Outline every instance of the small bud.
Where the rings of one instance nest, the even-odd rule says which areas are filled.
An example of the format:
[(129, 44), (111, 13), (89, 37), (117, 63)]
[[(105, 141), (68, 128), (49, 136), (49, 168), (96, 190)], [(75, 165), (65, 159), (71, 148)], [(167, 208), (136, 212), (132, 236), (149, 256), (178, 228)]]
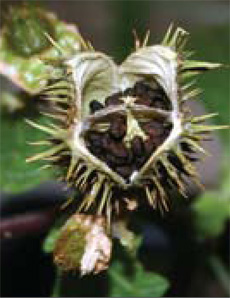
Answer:
[(56, 264), (63, 270), (70, 270), (79, 269), (81, 275), (92, 273), (95, 274), (107, 269), (111, 254), (111, 241), (106, 232), (105, 218), (101, 216), (80, 214), (74, 214), (66, 223), (62, 229), (60, 236), (56, 243), (54, 251), (54, 259)]

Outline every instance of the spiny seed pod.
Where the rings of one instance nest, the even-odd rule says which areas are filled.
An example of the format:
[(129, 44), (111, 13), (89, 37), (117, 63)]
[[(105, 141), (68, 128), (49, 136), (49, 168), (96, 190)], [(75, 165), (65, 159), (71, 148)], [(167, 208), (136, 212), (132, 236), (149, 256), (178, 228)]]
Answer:
[(194, 117), (184, 106), (185, 102), (198, 94), (199, 90), (195, 88), (184, 80), (207, 70), (219, 68), (219, 64), (188, 60), (189, 54), (184, 48), (189, 33), (180, 28), (174, 30), (171, 25), (161, 44), (152, 46), (147, 45), (147, 37), (142, 45), (137, 39), (135, 49), (121, 65), (116, 65), (110, 57), (100, 52), (95, 51), (92, 47), (85, 43), (85, 50), (63, 61), (64, 75), (53, 80), (40, 94), (41, 98), (54, 102), (53, 112), (49, 116), (57, 120), (56, 124), (44, 126), (28, 121), (34, 126), (50, 135), (49, 144), (49, 149), (28, 159), (28, 161), (42, 159), (61, 167), (64, 174), (64, 179), (72, 186), (80, 190), (83, 194), (78, 211), (89, 211), (106, 216), (109, 221), (114, 216), (126, 207), (130, 210), (127, 200), (134, 198), (138, 204), (139, 199), (145, 197), (151, 206), (155, 208), (168, 209), (167, 203), (173, 189), (177, 190), (186, 197), (186, 187), (183, 180), (187, 176), (199, 183), (199, 179), (193, 161), (197, 153), (206, 153), (200, 144), (212, 130), (224, 128), (227, 126), (212, 126), (202, 123), (207, 119), (217, 114), (212, 114)]

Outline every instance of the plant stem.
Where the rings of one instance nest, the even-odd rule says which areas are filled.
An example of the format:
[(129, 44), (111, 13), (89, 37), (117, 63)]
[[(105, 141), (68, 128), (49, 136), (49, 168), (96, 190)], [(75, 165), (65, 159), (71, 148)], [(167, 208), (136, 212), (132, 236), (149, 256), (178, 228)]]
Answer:
[(214, 256), (209, 257), (208, 261), (211, 269), (217, 279), (222, 286), (228, 296), (230, 296), (230, 292), (229, 277), (230, 279), (229, 273), (222, 263), (221, 261), (217, 256), (213, 255)]
[(51, 297), (60, 297), (61, 285), (61, 273), (60, 269), (57, 268), (56, 271), (56, 275), (55, 279), (52, 293)]

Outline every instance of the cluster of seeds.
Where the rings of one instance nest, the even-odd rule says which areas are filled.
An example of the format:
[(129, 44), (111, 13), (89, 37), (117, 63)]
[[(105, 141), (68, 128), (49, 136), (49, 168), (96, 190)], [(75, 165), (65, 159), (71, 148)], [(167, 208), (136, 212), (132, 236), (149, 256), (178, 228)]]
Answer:
[[(151, 119), (138, 121), (141, 128), (146, 136), (145, 139), (137, 135), (133, 137), (128, 147), (124, 141), (127, 131), (127, 115), (123, 115), (115, 112), (113, 115), (110, 115), (108, 129), (102, 132), (91, 130), (86, 137), (88, 148), (92, 153), (107, 164), (112, 169), (125, 179), (128, 180), (134, 171), (138, 171), (143, 166), (150, 156), (164, 141), (168, 136), (171, 130), (171, 124), (166, 122), (161, 119)], [(129, 96), (135, 98), (135, 105), (142, 105), (163, 110), (170, 110), (170, 103), (167, 98), (162, 89), (154, 89), (145, 83), (143, 82), (137, 82), (133, 88), (129, 88), (122, 92), (117, 93), (110, 96), (105, 99), (104, 105), (100, 102), (94, 99), (90, 104), (90, 109), (92, 114), (93, 114), (102, 109), (113, 106), (123, 104), (122, 98)]]
[[(135, 102), (138, 105), (143, 105), (148, 106), (159, 109), (166, 110), (171, 110), (171, 104), (162, 88), (158, 87), (157, 89), (153, 88), (149, 85), (142, 81), (140, 81), (135, 84), (133, 88), (128, 88), (123, 92), (119, 92), (112, 95), (106, 98), (105, 103), (105, 107), (107, 107), (113, 105), (118, 105), (123, 103), (121, 99), (123, 97), (128, 97), (128, 96), (137, 98)], [(90, 104), (90, 108), (92, 113), (94, 113), (98, 110), (104, 108), (104, 105), (96, 100), (93, 100)]]

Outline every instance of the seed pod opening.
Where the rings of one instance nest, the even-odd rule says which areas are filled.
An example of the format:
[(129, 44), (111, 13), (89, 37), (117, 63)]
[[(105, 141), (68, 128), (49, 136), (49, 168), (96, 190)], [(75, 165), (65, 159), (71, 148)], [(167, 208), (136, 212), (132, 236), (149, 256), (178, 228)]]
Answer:
[[(153, 46), (141, 45), (120, 65), (116, 65), (109, 56), (86, 47), (84, 52), (79, 52), (62, 63), (67, 73), (44, 89), (41, 96), (54, 102), (54, 110), (51, 117), (57, 119), (57, 124), (50, 127), (45, 127), (32, 123), (52, 136), (53, 141), (49, 150), (30, 159), (45, 159), (61, 166), (64, 173), (64, 179), (73, 186), (81, 190), (85, 194), (79, 210), (87, 210), (92, 206), (96, 209), (98, 214), (104, 214), (109, 218), (119, 209), (118, 205), (124, 203), (128, 193), (132, 199), (135, 195), (137, 190), (144, 191), (146, 199), (151, 206), (167, 209), (167, 203), (172, 189), (179, 191), (182, 195), (186, 195), (184, 176), (188, 176), (199, 184), (198, 175), (193, 164), (196, 152), (205, 153), (200, 143), (211, 130), (225, 127), (212, 127), (202, 123), (211, 115), (195, 117), (187, 112), (184, 106), (185, 102), (197, 94), (198, 90), (188, 84), (184, 80), (201, 72), (219, 67), (222, 65), (189, 60), (184, 48), (188, 35), (182, 28), (174, 30), (171, 26), (161, 44)], [(124, 193), (124, 198), (116, 199), (117, 190)]]

